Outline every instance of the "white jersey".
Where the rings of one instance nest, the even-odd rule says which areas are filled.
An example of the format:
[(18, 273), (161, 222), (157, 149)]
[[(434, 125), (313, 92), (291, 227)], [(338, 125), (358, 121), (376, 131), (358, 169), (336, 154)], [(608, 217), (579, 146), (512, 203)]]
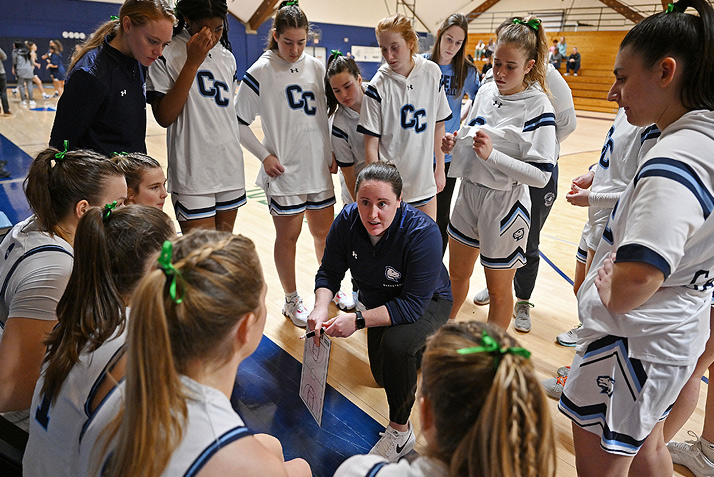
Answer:
[(382, 65), (367, 86), (361, 109), (358, 131), (379, 138), (379, 159), (394, 163), (400, 172), (403, 182), (403, 201), (408, 202), (417, 202), (435, 196), (437, 192), (433, 169), (435, 127), (437, 122), (445, 121), (452, 116), (441, 80), (441, 71), (437, 64), (419, 55), (413, 55), (414, 66), (407, 78), (393, 71), (388, 64)]
[[(590, 189), (591, 193), (591, 203), (588, 209), (588, 219), (591, 229), (592, 236), (597, 237), (601, 235), (616, 201), (615, 194), (622, 193), (633, 178), (639, 165), (639, 159), (643, 157), (655, 143), (660, 133), (656, 126), (642, 127), (633, 126), (627, 120), (624, 109), (620, 108), (605, 140)], [(600, 206), (596, 205), (593, 197), (598, 194), (609, 194), (614, 200), (608, 201)]]
[(487, 133), (492, 141), (494, 153), (500, 153), (510, 158), (528, 163), (542, 171), (551, 172), (557, 160), (559, 148), (555, 130), (555, 116), (553, 107), (546, 95), (536, 86), (532, 85), (522, 92), (508, 95), (500, 95), (495, 82), (491, 82), (484, 85), (479, 89), (467, 119), (458, 132), (456, 145), (452, 153), (452, 164), (449, 171), (449, 177), (460, 177), (496, 190), (510, 190), (519, 183), (493, 163), (490, 156), (488, 162), (479, 158), (473, 150), (473, 135), (480, 129)]
[[(246, 427), (238, 414), (234, 411), (228, 398), (221, 392), (216, 389), (197, 382), (185, 376), (180, 377), (187, 396), (186, 402), (188, 413), (183, 429), (183, 438), (173, 453), (166, 468), (161, 475), (166, 477), (179, 476), (196, 476), (214, 454), (223, 447), (241, 438), (252, 435), (251, 431)], [(80, 445), (79, 465), (74, 475), (88, 476), (96, 466), (95, 458), (104, 464), (105, 458), (99, 455), (105, 441), (102, 434), (104, 429), (118, 413), (123, 404), (125, 385), (125, 381), (117, 388), (119, 392), (113, 393), (105, 402), (89, 425)], [(98, 451), (92, 456), (95, 445)]]
[(23, 475), (28, 476), (73, 476), (72, 468), (76, 468), (81, 434), (88, 419), (92, 416), (91, 405), (100, 386), (107, 379), (107, 373), (123, 353), (126, 334), (126, 328), (123, 333), (114, 335), (93, 352), (83, 351), (79, 357), (79, 362), (75, 364), (62, 385), (55, 401), (51, 403), (49, 397), (40, 393), (45, 381), (46, 364), (43, 368), (42, 374), (36, 385), (32, 400), (29, 438), (23, 459)]
[[(703, 350), (709, 334), (709, 308), (714, 279), (714, 170), (711, 153), (714, 148), (714, 112), (698, 110), (687, 113), (663, 130), (658, 141), (647, 154), (633, 179), (615, 207), (596, 252), (592, 266), (578, 294), (579, 313), (583, 326), (578, 332), (578, 346), (581, 352), (588, 343), (605, 334), (629, 338), (629, 356), (651, 362), (679, 365), (687, 365), (697, 360)], [(616, 261), (631, 261), (651, 264), (664, 273), (665, 279), (661, 287), (644, 304), (625, 314), (614, 314), (604, 307), (594, 283), (599, 268), (612, 251), (617, 253)]]
[(358, 455), (351, 457), (341, 464), (335, 472), (334, 477), (449, 477), (449, 469), (446, 464), (436, 459), (428, 457), (420, 456), (410, 463), (405, 458), (395, 463), (389, 463), (382, 456), (374, 455)]
[(57, 235), (52, 236), (41, 230), (37, 218), (33, 215), (13, 227), (0, 245), (0, 328), (3, 328), (8, 318), (16, 317), (51, 321), (56, 319), (56, 306), (66, 287), (73, 266), (73, 247)]
[[(350, 108), (340, 105), (334, 115), (332, 127), (331, 143), (338, 167), (354, 167), (354, 171), (355, 177), (365, 166), (365, 156), (364, 135), (357, 130), (360, 114)], [(345, 204), (353, 202), (350, 193), (345, 190), (346, 184), (343, 184), (342, 199)]]
[(295, 63), (282, 60), (276, 51), (266, 51), (247, 71), (239, 88), (236, 109), (237, 118), (242, 124), (250, 125), (259, 113), (264, 134), (263, 146), (272, 154), (276, 156), (286, 171), (276, 178), (269, 178), (262, 167), (255, 183), (274, 196), (282, 196), (319, 193), (334, 190), (329, 169), (332, 160), (324, 83), (325, 69), (319, 60), (304, 53)]
[[(236, 74), (236, 62), (232, 53), (218, 43), (210, 51), (201, 65), (191, 85), (187, 99), (180, 114), (167, 130), (168, 170), (168, 181), (169, 191), (184, 194), (198, 194), (215, 193), (245, 188), (244, 167), (238, 127), (234, 106), (237, 83)], [(147, 95), (148, 100), (163, 96), (172, 88), (184, 66), (187, 56), (186, 45), (191, 35), (184, 29), (172, 39), (171, 43), (164, 49), (163, 55), (148, 68)]]
[[(552, 64), (548, 64), (546, 68), (546, 76), (545, 80), (552, 96), (552, 102), (555, 112), (556, 134), (560, 143), (576, 130), (577, 121), (571, 89), (560, 73)], [(489, 69), (484, 77), (482, 81), (482, 85), (493, 81), (493, 69)], [(538, 88), (541, 85), (537, 84)]]

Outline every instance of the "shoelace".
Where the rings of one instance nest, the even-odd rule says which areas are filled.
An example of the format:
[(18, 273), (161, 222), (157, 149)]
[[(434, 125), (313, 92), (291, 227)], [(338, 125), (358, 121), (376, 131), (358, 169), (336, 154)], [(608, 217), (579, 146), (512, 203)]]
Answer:
[(564, 387), (567, 380), (567, 376), (557, 376), (556, 379), (556, 383), (561, 385)]

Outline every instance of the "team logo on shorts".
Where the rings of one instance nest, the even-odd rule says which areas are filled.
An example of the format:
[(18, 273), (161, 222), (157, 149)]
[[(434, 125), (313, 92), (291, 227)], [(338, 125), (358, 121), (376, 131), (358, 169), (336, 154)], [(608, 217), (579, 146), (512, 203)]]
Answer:
[(525, 229), (521, 227), (522, 228), (517, 229), (513, 234), (513, 238), (517, 241), (521, 240), (525, 235)]
[(386, 266), (385, 269), (385, 275), (387, 279), (391, 281), (398, 282), (401, 277), (401, 273), (397, 271), (397, 270), (390, 266)]
[(555, 194), (552, 192), (548, 192), (544, 197), (544, 203), (546, 207), (551, 207), (554, 202), (555, 198)]
[(601, 393), (604, 393), (611, 397), (614, 390), (614, 379), (609, 376), (599, 376), (597, 379), (597, 384), (601, 389)]

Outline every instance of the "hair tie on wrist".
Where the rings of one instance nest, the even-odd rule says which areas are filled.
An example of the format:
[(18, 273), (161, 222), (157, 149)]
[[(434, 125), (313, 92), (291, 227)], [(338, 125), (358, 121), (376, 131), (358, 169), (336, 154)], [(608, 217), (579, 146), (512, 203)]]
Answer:
[(513, 347), (503, 348), (484, 330), (482, 334), (482, 340), (483, 346), (478, 346), (458, 349), (456, 353), (463, 355), (484, 352), (493, 355), (495, 368), (497, 368), (500, 362), (502, 356), (509, 353), (520, 356), (526, 359), (530, 359), (531, 353), (523, 347)]
[(541, 24), (541, 20), (536, 18), (534, 18), (526, 22), (520, 19), (516, 18), (512, 20), (514, 24), (517, 24), (524, 25), (529, 27), (535, 31), (538, 31)]
[(115, 209), (117, 205), (117, 201), (113, 201), (113, 202), (109, 204), (105, 204), (103, 214), (103, 221), (106, 222), (108, 221), (111, 215), (113, 209), (114, 210)]
[(168, 280), (170, 278), (169, 294), (173, 302), (177, 304), (181, 304), (185, 293), (184, 289), (179, 297), (177, 295), (177, 276), (180, 281), (180, 273), (172, 263), (172, 242), (167, 240), (163, 244), (161, 252), (158, 261), (159, 266), (165, 274)]
[(685, 9), (678, 5), (677, 4), (669, 3), (666, 9), (666, 13), (670, 13), (675, 12), (680, 13), (684, 13)]

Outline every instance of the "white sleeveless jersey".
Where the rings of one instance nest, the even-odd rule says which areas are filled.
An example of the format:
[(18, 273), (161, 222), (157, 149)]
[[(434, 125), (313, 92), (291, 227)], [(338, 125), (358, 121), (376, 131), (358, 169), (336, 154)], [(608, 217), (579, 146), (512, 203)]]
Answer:
[(37, 218), (33, 215), (13, 227), (0, 245), (0, 328), (3, 328), (8, 318), (16, 317), (43, 320), (56, 320), (56, 306), (66, 287), (73, 266), (73, 247), (57, 235), (53, 237), (41, 230)]
[[(629, 341), (629, 356), (648, 361), (668, 364), (685, 365), (696, 361), (703, 350), (709, 334), (709, 309), (714, 280), (714, 167), (710, 152), (714, 149), (714, 112), (698, 110), (687, 113), (662, 131), (660, 138), (646, 155), (633, 180), (628, 186), (615, 207), (596, 252), (592, 266), (578, 294), (579, 312), (583, 325), (578, 334), (579, 348), (605, 334), (626, 337)], [(623, 315), (612, 313), (604, 307), (594, 283), (597, 271), (612, 251), (617, 253), (616, 262), (643, 262), (658, 268), (665, 276), (663, 284), (644, 304)]]
[[(218, 43), (209, 52), (194, 78), (185, 104), (177, 119), (167, 128), (168, 180), (169, 191), (185, 194), (205, 194), (245, 188), (244, 167), (238, 125), (235, 115), (236, 63), (233, 54)], [(177, 34), (165, 49), (162, 56), (149, 67), (147, 81), (147, 97), (149, 101), (166, 94), (174, 84), (184, 65), (187, 57), (186, 44), (191, 37), (185, 29)]]
[(49, 397), (41, 394), (46, 366), (35, 388), (31, 406), (29, 438), (23, 460), (23, 472), (25, 476), (73, 476), (71, 469), (77, 466), (75, 462), (78, 457), (80, 436), (87, 421), (91, 416), (90, 406), (100, 385), (107, 379), (112, 379), (106, 373), (123, 353), (126, 334), (126, 329), (120, 334), (112, 337), (93, 352), (84, 351), (63, 383), (55, 402), (51, 403)]
[[(199, 383), (185, 376), (181, 376), (181, 381), (188, 396), (186, 403), (188, 411), (187, 417), (183, 430), (183, 439), (173, 453), (168, 465), (161, 475), (166, 477), (181, 476), (196, 476), (214, 454), (224, 447), (241, 438), (252, 435), (251, 431), (246, 428), (241, 418), (233, 409), (227, 397), (216, 389)], [(93, 468), (95, 456), (91, 456), (95, 443), (100, 452), (104, 442), (101, 436), (102, 431), (116, 415), (123, 404), (123, 394), (125, 386), (124, 381), (118, 388), (119, 392), (113, 393), (90, 423), (81, 443), (79, 465), (76, 475), (89, 475)], [(100, 461), (104, 463), (106, 459), (100, 455)]]
[[(332, 129), (331, 142), (338, 166), (343, 167), (354, 167), (354, 171), (355, 177), (365, 166), (365, 156), (364, 135), (357, 130), (360, 114), (352, 109), (340, 105), (334, 115)], [(342, 190), (342, 199), (345, 204), (353, 202), (352, 198), (348, 191)], [(343, 189), (347, 186), (342, 177)]]
[[(654, 125), (646, 127), (639, 127), (631, 125), (627, 120), (624, 109), (620, 108), (610, 129), (607, 134), (596, 169), (595, 174), (590, 190), (594, 193), (612, 193), (623, 192), (627, 186), (634, 177), (639, 165), (639, 160), (644, 157), (649, 150), (655, 143), (660, 134), (659, 129)], [(591, 228), (599, 229), (598, 235), (602, 232), (613, 207), (597, 207), (591, 205), (588, 209), (588, 218)]]
[(358, 131), (379, 138), (379, 159), (394, 163), (402, 176), (403, 184), (403, 201), (408, 202), (417, 202), (436, 195), (436, 184), (433, 171), (435, 126), (437, 122), (445, 121), (451, 117), (451, 110), (441, 80), (441, 70), (437, 64), (419, 55), (413, 55), (414, 67), (407, 78), (391, 70), (388, 64), (383, 64), (367, 86), (361, 109)]
[(304, 54), (293, 64), (280, 58), (277, 52), (267, 50), (247, 71), (239, 88), (236, 109), (237, 118), (242, 124), (250, 125), (259, 113), (264, 136), (263, 145), (273, 155), (277, 157), (286, 170), (277, 178), (269, 178), (262, 167), (255, 183), (274, 196), (281, 196), (317, 193), (334, 190), (329, 167), (332, 160), (324, 83), (325, 68), (315, 57)]
[(556, 137), (554, 109), (547, 97), (537, 85), (532, 85), (522, 92), (508, 95), (501, 95), (494, 81), (485, 84), (479, 89), (467, 119), (458, 132), (456, 145), (452, 152), (452, 164), (449, 171), (449, 177), (461, 177), (495, 190), (510, 190), (518, 183), (508, 175), (479, 158), (473, 150), (473, 136), (476, 130), (481, 129), (489, 135), (495, 150), (549, 172), (553, 170), (559, 154), (559, 145)]
[(339, 466), (333, 477), (449, 477), (449, 470), (446, 464), (436, 459), (422, 456), (419, 457), (412, 462), (408, 462), (406, 458), (394, 463), (388, 463), (383, 457), (376, 455), (356, 455), (348, 459)]

